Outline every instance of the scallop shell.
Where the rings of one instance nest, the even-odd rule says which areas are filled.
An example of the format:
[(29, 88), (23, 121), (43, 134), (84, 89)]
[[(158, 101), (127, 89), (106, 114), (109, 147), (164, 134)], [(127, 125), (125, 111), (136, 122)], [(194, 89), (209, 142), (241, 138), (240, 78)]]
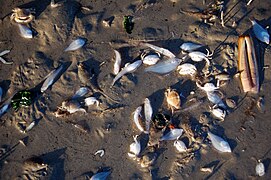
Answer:
[(80, 48), (85, 44), (86, 40), (82, 38), (79, 38), (75, 40), (63, 51), (67, 52), (68, 51), (72, 51), (76, 50)]

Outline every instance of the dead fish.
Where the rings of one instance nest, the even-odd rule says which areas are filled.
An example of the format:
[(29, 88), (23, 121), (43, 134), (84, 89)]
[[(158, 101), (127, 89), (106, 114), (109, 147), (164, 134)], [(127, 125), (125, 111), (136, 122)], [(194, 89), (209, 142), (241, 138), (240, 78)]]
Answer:
[(146, 72), (153, 72), (159, 74), (167, 74), (176, 69), (176, 68), (182, 61), (183, 60), (173, 57), (175, 58), (173, 58), (159, 62), (156, 64), (152, 66), (146, 68), (145, 71)]
[(144, 128), (142, 126), (140, 122), (142, 117), (141, 113), (142, 109), (142, 106), (138, 106), (140, 107), (137, 107), (133, 114), (135, 114), (133, 116), (133, 120), (137, 128), (142, 132), (144, 132)]
[(187, 43), (183, 43), (180, 47), (183, 51), (188, 52), (190, 52), (200, 48), (204, 46), (202, 45), (190, 42), (185, 42)]
[(115, 60), (113, 73), (116, 75), (119, 73), (121, 64), (121, 57), (120, 53), (116, 50), (114, 50), (115, 54)]
[(149, 65), (153, 65), (157, 63), (160, 59), (160, 58), (159, 54), (143, 54), (142, 53), (141, 58), (143, 62), (143, 64)]
[(152, 118), (153, 111), (152, 108), (150, 101), (148, 98), (145, 98), (144, 103), (144, 111), (146, 123), (146, 133), (149, 133), (150, 129), (150, 125)]
[(89, 88), (85, 87), (81, 87), (80, 89), (76, 91), (77, 92), (73, 95), (72, 99), (75, 99), (80, 98), (84, 96), (89, 92)]
[(221, 107), (225, 109), (226, 109), (226, 106), (224, 102), (223, 102), (221, 97), (214, 91), (210, 91), (208, 92), (207, 90), (207, 96), (208, 100), (219, 107)]
[(76, 50), (80, 48), (85, 44), (86, 40), (82, 38), (79, 38), (75, 40), (63, 51), (67, 52), (68, 51), (72, 51)]
[(114, 85), (116, 81), (122, 77), (124, 75), (128, 73), (132, 73), (133, 72), (142, 64), (142, 60), (138, 60), (130, 64), (125, 67), (117, 74), (113, 80), (112, 84), (110, 85), (112, 86)]
[(20, 24), (18, 24), (21, 36), (25, 38), (29, 38), (27, 39), (33, 38), (33, 33), (31, 29), (24, 25)]
[(173, 129), (169, 129), (171, 130), (160, 138), (160, 141), (169, 140), (175, 140), (179, 138), (182, 134), (183, 133), (183, 129), (179, 129), (175, 128)]
[(214, 134), (209, 131), (208, 134), (209, 137), (211, 141), (214, 148), (221, 152), (231, 152), (231, 147), (230, 149), (229, 143), (220, 137)]
[(251, 20), (251, 22), (253, 26), (253, 31), (257, 39), (264, 43), (269, 44), (270, 40), (270, 37), (267, 30), (260, 25), (254, 20)]
[(211, 111), (211, 112), (213, 115), (214, 116), (219, 119), (219, 120), (224, 121), (224, 119), (226, 115), (226, 111), (224, 109), (217, 107), (215, 109), (214, 107)]
[(199, 61), (205, 60), (208, 66), (210, 65), (210, 63), (209, 58), (210, 60), (212, 56), (212, 52), (211, 54), (206, 48), (207, 52), (207, 54), (205, 54), (199, 51), (194, 51), (189, 53), (188, 55), (191, 59), (192, 60), (196, 62), (201, 62)]
[(171, 52), (167, 49), (156, 46), (148, 43), (140, 43), (140, 45), (151, 48), (152, 49), (157, 52), (159, 52), (159, 53), (164, 55), (170, 58), (175, 58), (176, 56)]
[(52, 71), (50, 73), (44, 82), (42, 86), (40, 91), (43, 93), (44, 92), (54, 83), (57, 76), (59, 76), (60, 73), (63, 69), (63, 65), (61, 65), (56, 69), (55, 69)]
[(109, 175), (110, 175), (111, 171), (103, 171), (105, 172), (100, 172), (93, 175), (90, 179), (91, 180), (106, 180)]

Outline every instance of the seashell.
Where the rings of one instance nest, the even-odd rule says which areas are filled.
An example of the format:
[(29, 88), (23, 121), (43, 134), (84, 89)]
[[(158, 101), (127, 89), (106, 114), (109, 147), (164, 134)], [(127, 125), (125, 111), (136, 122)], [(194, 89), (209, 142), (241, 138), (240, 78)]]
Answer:
[(190, 42), (185, 42), (187, 43), (183, 43), (180, 47), (183, 51), (190, 52), (200, 48), (204, 46), (202, 45)]
[(153, 65), (157, 63), (160, 59), (160, 57), (156, 54), (151, 54), (147, 55), (142, 58), (143, 64), (149, 65)]
[(27, 39), (33, 38), (33, 33), (31, 29), (24, 25), (20, 24), (18, 24), (21, 36), (25, 38), (29, 38)]
[(180, 106), (181, 102), (179, 94), (175, 91), (177, 90), (173, 90), (169, 88), (165, 91), (165, 93), (166, 99), (168, 104), (172, 111), (173, 114), (174, 108), (178, 110), (179, 108), (180, 110)]
[(175, 142), (174, 140), (174, 145), (179, 152), (186, 152), (187, 150), (187, 148), (184, 142), (180, 140), (176, 140)]
[(258, 67), (255, 50), (254, 46), (253, 41), (250, 36), (240, 36), (238, 40), (238, 69), (241, 73), (240, 72), (240, 77), (244, 92), (249, 92), (258, 93), (259, 91), (259, 76)]
[(149, 133), (151, 120), (152, 120), (152, 116), (153, 112), (150, 101), (148, 98), (145, 98), (144, 103), (144, 111), (146, 123), (146, 132)]
[(177, 58), (170, 58), (172, 59), (165, 60), (158, 63), (152, 66), (146, 68), (145, 71), (146, 72), (152, 72), (160, 74), (166, 74), (176, 69), (176, 67), (180, 64), (182, 60)]
[(49, 87), (50, 86), (54, 83), (57, 76), (59, 76), (59, 75), (63, 68), (63, 65), (60, 66), (56, 69), (55, 69), (49, 73), (49, 74), (43, 84), (40, 91), (42, 92), (42, 93), (46, 91)]
[(197, 74), (197, 69), (195, 65), (189, 63), (185, 63), (183, 64), (182, 64), (177, 67), (177, 71), (178, 71), (180, 75), (188, 75), (195, 76), (193, 75)]
[(110, 175), (111, 171), (103, 171), (105, 172), (100, 172), (93, 175), (90, 179), (91, 180), (106, 180), (109, 175)]
[(137, 128), (142, 132), (144, 131), (144, 129), (141, 124), (140, 122), (142, 119), (141, 120), (142, 116), (141, 114), (142, 108), (142, 106), (138, 106), (140, 107), (137, 107), (134, 113), (133, 120)]
[(86, 106), (88, 106), (96, 104), (98, 107), (100, 103), (97, 99), (98, 98), (92, 97), (88, 97), (84, 99), (84, 102)]
[(114, 85), (116, 81), (122, 77), (124, 75), (128, 73), (132, 73), (133, 72), (142, 64), (142, 60), (138, 60), (134, 62), (135, 63), (130, 64), (125, 67), (117, 74), (113, 80), (112, 84), (110, 85), (112, 86)]
[(78, 49), (82, 47), (86, 42), (86, 40), (82, 38), (79, 38), (75, 40), (64, 50), (65, 52), (69, 51), (73, 51)]
[(207, 97), (210, 102), (218, 106), (218, 107), (222, 107), (222, 108), (226, 109), (226, 106), (219, 95), (214, 91), (209, 91), (211, 92), (207, 92)]
[(196, 62), (201, 62), (199, 61), (205, 60), (208, 66), (210, 65), (210, 63), (209, 59), (212, 55), (212, 53), (211, 55), (207, 49), (208, 53), (206, 54), (205, 54), (201, 52), (198, 51), (190, 52), (188, 55), (191, 59), (192, 60)]
[(0, 86), (0, 102), (2, 102), (3, 90)]
[(148, 47), (152, 49), (157, 52), (159, 52), (159, 53), (164, 55), (172, 59), (173, 58), (177, 57), (171, 52), (167, 49), (156, 46), (148, 43), (140, 43), (140, 45)]
[(256, 166), (255, 171), (256, 169), (256, 174), (259, 176), (263, 176), (265, 173), (265, 168), (263, 163), (261, 162), (259, 162)]
[(9, 109), (9, 105), (11, 104), (7, 103), (9, 104), (4, 104), (0, 109), (0, 117)]
[(221, 152), (231, 152), (231, 149), (227, 141), (226, 141), (220, 137), (214, 134), (209, 131), (208, 134), (209, 137), (211, 141), (214, 148)]
[(269, 44), (270, 37), (267, 30), (260, 25), (254, 20), (251, 20), (251, 22), (253, 26), (253, 31), (257, 39), (264, 43)]
[(220, 120), (224, 121), (224, 119), (226, 115), (226, 111), (218, 107), (213, 109), (212, 109), (211, 113), (217, 118)]
[(121, 57), (120, 53), (116, 50), (114, 50), (115, 54), (115, 60), (113, 73), (116, 75), (119, 73), (121, 64)]
[(73, 95), (72, 99), (75, 99), (80, 98), (87, 94), (89, 92), (89, 88), (85, 87), (81, 87), (80, 89), (76, 91), (77, 92)]
[(183, 129), (178, 129), (174, 128), (176, 129), (170, 129), (170, 130), (167, 134), (163, 135), (160, 139), (160, 141), (169, 140), (173, 140), (177, 139), (182, 135), (183, 131)]
[(137, 155), (139, 155), (141, 151), (141, 147), (140, 143), (137, 139), (138, 135), (137, 135), (132, 138), (134, 138), (134, 142), (131, 144), (130, 145), (130, 152), (127, 154), (131, 157), (132, 157), (134, 158), (139, 156)]

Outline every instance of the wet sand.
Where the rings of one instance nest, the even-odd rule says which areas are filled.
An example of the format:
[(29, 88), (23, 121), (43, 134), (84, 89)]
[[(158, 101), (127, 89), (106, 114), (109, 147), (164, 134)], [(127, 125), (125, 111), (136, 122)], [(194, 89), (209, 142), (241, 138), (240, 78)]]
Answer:
[[(269, 115), (271, 114), (270, 105), (271, 71), (267, 68), (261, 71), (263, 75), (259, 94), (244, 94), (239, 77), (234, 77), (230, 80), (228, 85), (220, 88), (225, 97), (235, 99), (238, 107), (228, 114), (222, 123), (212, 119), (211, 131), (226, 139), (232, 148), (232, 153), (219, 153), (210, 144), (183, 167), (178, 166), (178, 162), (184, 157), (176, 151), (172, 141), (163, 142), (157, 151), (158, 159), (151, 169), (151, 173), (144, 169), (135, 161), (128, 157), (129, 146), (133, 141), (133, 136), (141, 134), (132, 123), (132, 114), (137, 107), (143, 104), (145, 97), (149, 98), (155, 114), (159, 112), (170, 112), (164, 99), (164, 90), (170, 87), (183, 94), (181, 109), (187, 107), (190, 98), (205, 99), (201, 105), (187, 112), (175, 114), (172, 119), (181, 123), (188, 119), (192, 122), (198, 122), (200, 114), (209, 112), (209, 104), (205, 92), (201, 91), (189, 77), (181, 76), (175, 71), (167, 75), (158, 75), (144, 72), (146, 65), (142, 66), (132, 74), (125, 75), (111, 88), (111, 84), (113, 79), (114, 49), (119, 50), (122, 56), (122, 66), (128, 62), (133, 62), (145, 48), (141, 47), (121, 47), (122, 43), (147, 41), (152, 44), (169, 49), (178, 57), (182, 57), (179, 46), (184, 42), (190, 41), (206, 45), (211, 50), (218, 50), (211, 61), (216, 64), (229, 67), (230, 72), (236, 72), (237, 62), (237, 44), (238, 36), (248, 31), (252, 27), (249, 18), (256, 18), (264, 27), (271, 24), (271, 2), (255, 0), (247, 7), (245, 2), (225, 1), (225, 28), (216, 20), (214, 25), (206, 25), (199, 18), (180, 13), (180, 9), (203, 9), (208, 6), (200, 1), (184, 0), (179, 1), (127, 1), (123, 2), (117, 1), (69, 1), (58, 7), (52, 8), (49, 1), (1, 1), (0, 17), (8, 15), (14, 7), (36, 7), (36, 19), (30, 24), (35, 31), (34, 39), (26, 39), (20, 36), (17, 24), (11, 22), (9, 16), (3, 19), (0, 25), (0, 52), (7, 49), (12, 51), (3, 57), (8, 61), (13, 61), (12, 65), (0, 64), (0, 85), (4, 91), (3, 101), (7, 100), (19, 90), (30, 89), (41, 83), (46, 75), (61, 64), (65, 63), (69, 64), (68, 68), (53, 86), (35, 100), (34, 104), (29, 107), (20, 108), (17, 112), (11, 109), (1, 117), (0, 136), (0, 145), (7, 153), (1, 156), (0, 163), (0, 179), (15, 179), (21, 176), (24, 166), (23, 162), (34, 156), (39, 156), (49, 166), (47, 174), (41, 179), (85, 179), (85, 173), (90, 172), (94, 173), (101, 169), (110, 168), (112, 172), (108, 179), (258, 179), (255, 172), (256, 160), (262, 159), (266, 168), (266, 173), (261, 179), (269, 179), (271, 175), (269, 164), (271, 156), (269, 135), (271, 127)], [(61, 102), (71, 97), (83, 84), (79, 81), (77, 64), (86, 60), (97, 79), (97, 83), (105, 93), (120, 100), (120, 104), (113, 102), (98, 93), (93, 93), (101, 102), (101, 108), (112, 108), (112, 111), (101, 113), (99, 108), (92, 107), (88, 108), (87, 113), (78, 112), (65, 117), (55, 117), (53, 113)], [(256, 47), (259, 59), (268, 67), (271, 56), (270, 47), (256, 40)], [(87, 38), (87, 44), (80, 49), (70, 52), (64, 52), (65, 48), (78, 37)], [(135, 24), (132, 34), (127, 34), (123, 28), (122, 23), (124, 15), (133, 15)], [(23, 121), (29, 124), (34, 120), (39, 123), (30, 131), (24, 134), (15, 127), (17, 123)], [(200, 168), (210, 163), (217, 164), (215, 171), (210, 174), (201, 172)], [(258, 110), (255, 102), (263, 95), (265, 102), (265, 111)], [(102, 20), (114, 17), (111, 27), (107, 27)], [(100, 149), (104, 149), (106, 154), (102, 157), (93, 155)], [(27, 145), (18, 144), (18, 140), (28, 137)], [(86, 128), (83, 132), (72, 124), (79, 124)], [(234, 21), (238, 23), (236, 27), (231, 27)], [(195, 91), (195, 95), (189, 95), (190, 91)], [(228, 53), (232, 50), (233, 54)]]

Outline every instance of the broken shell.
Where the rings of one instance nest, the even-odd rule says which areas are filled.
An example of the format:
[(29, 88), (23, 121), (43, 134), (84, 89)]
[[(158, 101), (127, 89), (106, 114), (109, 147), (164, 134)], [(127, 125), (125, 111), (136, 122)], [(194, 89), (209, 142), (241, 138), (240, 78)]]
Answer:
[(236, 103), (235, 100), (228, 98), (226, 99), (226, 103), (228, 107), (233, 109), (234, 108), (236, 107)]
[(256, 169), (256, 174), (259, 176), (263, 176), (265, 173), (265, 168), (263, 163), (261, 162), (259, 162), (256, 166), (255, 171)]
[(175, 142), (174, 140), (174, 145), (179, 152), (186, 152), (187, 150), (187, 148), (184, 142), (180, 140), (176, 140)]
[(62, 109), (66, 111), (71, 114), (72, 114), (79, 111), (86, 113), (86, 110), (83, 108), (81, 108), (81, 104), (78, 101), (74, 100), (66, 100), (68, 101), (63, 101), (61, 106), (60, 109)]
[(142, 106), (141, 106), (137, 107), (137, 108), (134, 112), (133, 120), (137, 128), (142, 132), (144, 132), (144, 129), (142, 125), (142, 117), (141, 113), (142, 109)]
[(200, 170), (201, 172), (212, 173), (214, 168), (214, 166), (210, 167), (204, 167), (200, 168)]
[(202, 45), (190, 42), (185, 42), (187, 43), (183, 43), (180, 47), (183, 51), (190, 52), (200, 48), (204, 46)]
[(178, 109), (176, 110), (180, 109), (180, 106), (181, 102), (180, 97), (177, 91), (173, 89), (170, 88), (166, 89), (165, 93), (166, 99), (167, 102), (173, 113), (174, 109)]
[(154, 152), (149, 152), (143, 156), (140, 160), (140, 164), (142, 168), (144, 168), (152, 166), (155, 162), (157, 158), (157, 154)]
[(56, 69), (55, 69), (48, 74), (46, 79), (43, 84), (40, 91), (43, 93), (44, 92), (54, 83), (56, 79), (60, 74), (64, 66), (62, 65), (61, 65)]
[(170, 59), (169, 59), (161, 61), (154, 65), (146, 68), (145, 71), (146, 72), (151, 72), (159, 74), (167, 74), (176, 69), (176, 67), (183, 61), (180, 59), (176, 58), (172, 58)]
[(105, 153), (106, 152), (102, 149), (98, 150), (97, 150), (94, 155), (97, 156), (95, 155), (100, 154), (100, 155), (98, 156), (103, 157)]

